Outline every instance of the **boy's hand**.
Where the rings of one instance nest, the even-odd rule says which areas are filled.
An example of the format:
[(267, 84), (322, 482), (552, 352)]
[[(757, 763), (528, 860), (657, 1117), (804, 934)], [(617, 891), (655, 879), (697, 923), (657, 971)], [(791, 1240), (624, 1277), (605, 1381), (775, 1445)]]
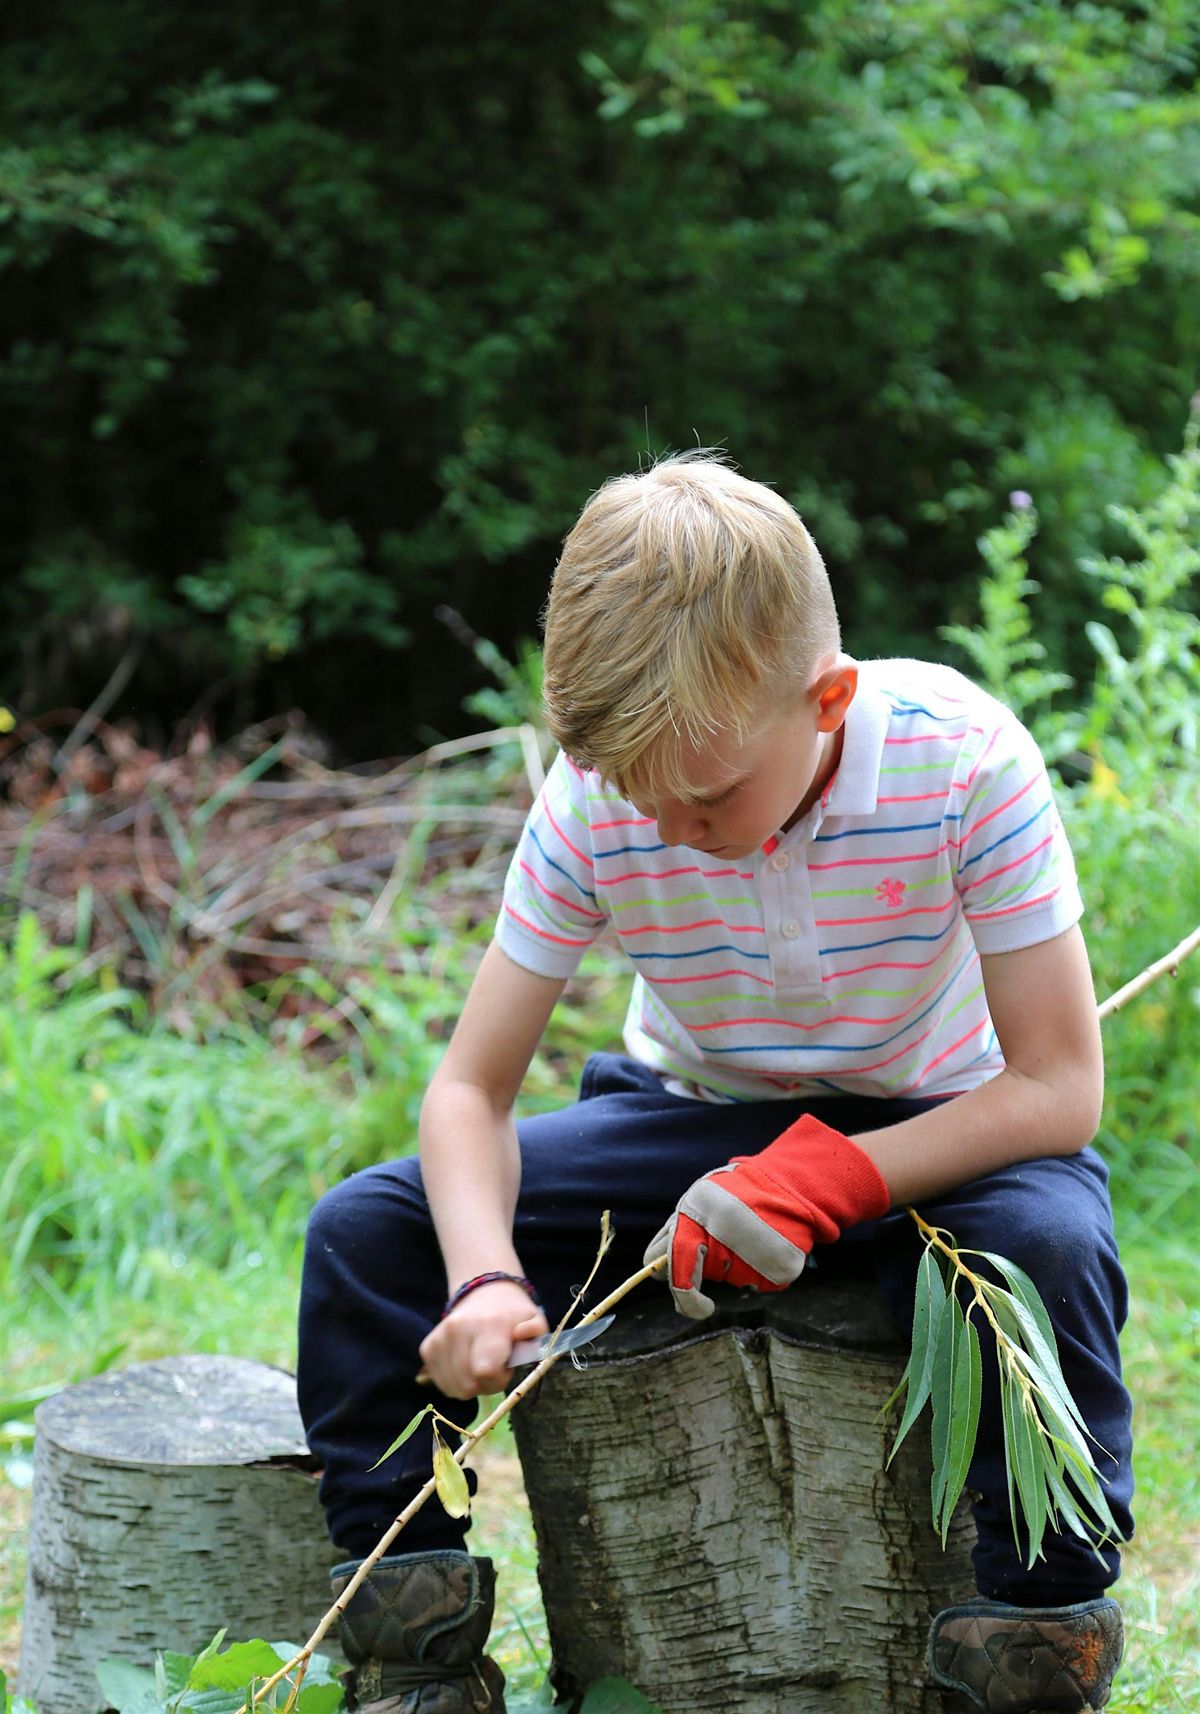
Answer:
[(889, 1190), (873, 1161), (846, 1136), (806, 1115), (757, 1155), (737, 1157), (694, 1182), (677, 1204), (674, 1214), (645, 1251), (646, 1264), (669, 1253), (669, 1285), (678, 1311), (697, 1320), (713, 1314), (714, 1301), (698, 1289), (703, 1279), (767, 1291), (780, 1290), (798, 1277), (814, 1244), (834, 1242), (846, 1227), (885, 1213), (890, 1205)]
[(506, 1390), (512, 1375), (507, 1360), (515, 1342), (547, 1333), (550, 1327), (543, 1313), (535, 1309), (524, 1289), (502, 1280), (473, 1290), (449, 1315), (432, 1329), (420, 1346), (420, 1357), (433, 1384), (446, 1396), (463, 1399)]

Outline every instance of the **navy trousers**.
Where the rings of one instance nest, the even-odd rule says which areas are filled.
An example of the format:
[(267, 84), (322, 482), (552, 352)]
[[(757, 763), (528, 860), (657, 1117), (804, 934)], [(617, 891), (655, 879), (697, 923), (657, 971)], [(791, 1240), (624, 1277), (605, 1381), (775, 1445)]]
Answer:
[[(420, 1431), (377, 1471), (369, 1469), (404, 1425), (428, 1401), (465, 1427), (478, 1408), (417, 1387), (418, 1346), (440, 1313), (447, 1284), (415, 1156), (364, 1170), (338, 1185), (316, 1206), (309, 1229), (300, 1308), (299, 1401), (310, 1445), (323, 1468), (321, 1494), (332, 1539), (343, 1556), (364, 1557), (431, 1472), (430, 1435)], [(595, 1258), (602, 1210), (611, 1210), (616, 1236), (590, 1294), (593, 1303), (640, 1267), (645, 1247), (691, 1181), (738, 1153), (756, 1153), (805, 1110), (850, 1135), (894, 1123), (934, 1104), (927, 1101), (831, 1100), (710, 1105), (666, 1094), (655, 1074), (619, 1055), (600, 1054), (587, 1061), (576, 1105), (520, 1122), (522, 1181), (515, 1222), (516, 1249), (555, 1324)], [(1132, 1532), (1131, 1408), (1121, 1377), (1118, 1335), (1127, 1311), (1127, 1290), (1114, 1239), (1105, 1165), (1091, 1149), (1072, 1156), (1031, 1160), (990, 1175), (921, 1206), (924, 1216), (949, 1229), (963, 1247), (995, 1250), (1024, 1268), (1038, 1287), (1055, 1327), (1065, 1378), (1097, 1443), (1095, 1454), (1117, 1525), (1127, 1535)], [(1092, 1598), (1116, 1580), (1120, 1560), (1115, 1548), (1098, 1557), (1075, 1536), (1046, 1534), (1043, 1559), (1027, 1570), (1012, 1539), (994, 1358), (978, 1321), (984, 1352), (985, 1388), (977, 1448), (967, 1485), (978, 1494), (975, 1573), (981, 1595), (1025, 1605), (1058, 1605)], [(848, 1268), (876, 1278), (900, 1325), (910, 1328), (919, 1234), (903, 1210), (851, 1229), (838, 1243), (816, 1252), (821, 1271)], [(463, 1546), (466, 1524), (448, 1518), (434, 1498), (408, 1524), (396, 1552)], [(640, 1290), (664, 1292), (657, 1281)]]

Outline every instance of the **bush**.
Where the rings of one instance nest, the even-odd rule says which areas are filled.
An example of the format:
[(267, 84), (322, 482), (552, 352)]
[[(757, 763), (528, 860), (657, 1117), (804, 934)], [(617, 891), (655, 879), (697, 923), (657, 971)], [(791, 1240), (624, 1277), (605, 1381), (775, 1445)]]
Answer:
[[(1141, 510), (1109, 506), (1110, 521), (1133, 543), (1139, 557), (1104, 556), (1081, 562), (1113, 624), (1090, 620), (1085, 631), (1099, 657), (1094, 677), (1077, 709), (1061, 713), (1051, 703), (1065, 681), (1043, 667), (1024, 555), (1037, 525), (1031, 508), (1017, 510), (980, 543), (991, 570), (981, 589), (984, 622), (975, 632), (948, 628), (948, 638), (966, 649), (973, 670), (1024, 717), (1060, 773), (1060, 807), (1074, 851), (1086, 908), (1084, 923), (1099, 997), (1105, 998), (1180, 942), (1200, 921), (1196, 806), (1200, 798), (1200, 627), (1192, 593), (1200, 563), (1200, 410), (1196, 411), (1157, 497)], [(1183, 1229), (1200, 1219), (1200, 1181), (1196, 1161), (1194, 1068), (1200, 1061), (1200, 970), (1195, 964), (1160, 982), (1105, 1024), (1107, 1098), (1099, 1142), (1114, 1171), (1114, 1192), (1128, 1231), (1154, 1230), (1164, 1222)]]

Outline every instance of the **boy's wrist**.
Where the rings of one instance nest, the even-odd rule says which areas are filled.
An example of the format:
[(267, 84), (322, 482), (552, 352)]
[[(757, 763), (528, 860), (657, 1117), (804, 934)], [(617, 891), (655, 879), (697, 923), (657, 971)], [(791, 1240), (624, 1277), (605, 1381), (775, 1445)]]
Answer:
[(451, 1290), (441, 1314), (441, 1319), (445, 1319), (459, 1303), (478, 1289), (492, 1284), (506, 1282), (521, 1288), (531, 1300), (532, 1308), (544, 1314), (544, 1308), (536, 1289), (531, 1280), (520, 1274), (497, 1269), (482, 1272), (467, 1279)]

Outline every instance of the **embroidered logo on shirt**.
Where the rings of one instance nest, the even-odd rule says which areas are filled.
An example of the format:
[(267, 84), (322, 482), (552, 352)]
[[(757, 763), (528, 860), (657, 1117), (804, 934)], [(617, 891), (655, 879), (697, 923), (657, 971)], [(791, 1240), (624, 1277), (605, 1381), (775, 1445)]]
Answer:
[(880, 881), (876, 886), (875, 895), (877, 901), (885, 904), (890, 908), (896, 908), (901, 905), (906, 888), (906, 883), (901, 880), (888, 878)]

